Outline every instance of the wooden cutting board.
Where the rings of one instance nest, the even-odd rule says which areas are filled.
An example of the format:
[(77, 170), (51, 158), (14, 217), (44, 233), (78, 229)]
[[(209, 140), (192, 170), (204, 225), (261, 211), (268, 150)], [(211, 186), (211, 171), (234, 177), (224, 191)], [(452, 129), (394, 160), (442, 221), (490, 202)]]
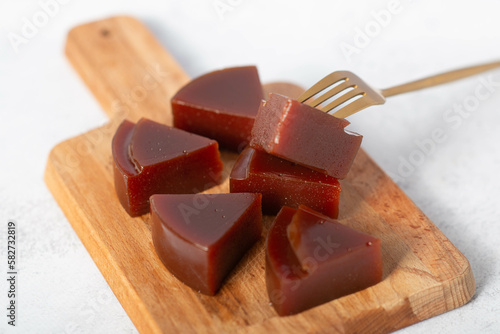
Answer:
[[(161, 263), (153, 248), (149, 215), (131, 219), (120, 205), (115, 194), (112, 175), (111, 140), (119, 123), (125, 118), (136, 122), (141, 116), (171, 124), (170, 98), (189, 78), (174, 59), (138, 20), (127, 17), (115, 17), (76, 27), (69, 32), (66, 48), (67, 57), (110, 117), (108, 124), (59, 144), (50, 153), (46, 168), (45, 181), (71, 224), (140, 333), (212, 332), (219, 333), (238, 331), (252, 333), (272, 332), (295, 333), (323, 333), (389, 332), (456, 308), (468, 302), (475, 292), (475, 281), (468, 261), (363, 150), (359, 152), (348, 178), (342, 182), (340, 218), (347, 225), (381, 238), (384, 264), (383, 281), (372, 287), (293, 316), (278, 317), (269, 303), (266, 291), (264, 273), (264, 237), (243, 259), (227, 280), (221, 291), (214, 298), (199, 294), (175, 279)], [(234, 153), (222, 152), (226, 181), (209, 192), (228, 192), (228, 176), (236, 157)], [(298, 94), (295, 86), (276, 84), (266, 89), (293, 95)], [(264, 223), (266, 231), (274, 217), (265, 217)]]

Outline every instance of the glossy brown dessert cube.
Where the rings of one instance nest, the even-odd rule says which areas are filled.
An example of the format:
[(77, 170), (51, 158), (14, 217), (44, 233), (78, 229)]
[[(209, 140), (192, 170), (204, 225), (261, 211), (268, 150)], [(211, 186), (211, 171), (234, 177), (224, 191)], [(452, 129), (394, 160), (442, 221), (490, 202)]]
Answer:
[(171, 273), (188, 286), (204, 294), (213, 295), (219, 290), (224, 279), (236, 265), (244, 255), (261, 236), (262, 228), (261, 198), (260, 194), (242, 193), (238, 194), (221, 194), (209, 195), (205, 194), (187, 195), (155, 195), (151, 196), (152, 234), (154, 246), (158, 256)]
[(250, 145), (255, 148), (324, 173), (339, 179), (345, 178), (353, 162), (362, 141), (362, 136), (345, 130), (346, 126), (350, 124), (347, 120), (337, 118), (305, 104), (278, 94), (270, 94), (268, 101), (262, 103), (255, 121)]
[(285, 206), (277, 216), (269, 232), (266, 243), (266, 283), (269, 296), (275, 310), (280, 316), (295, 314), (338, 298), (367, 288), (380, 282), (382, 278), (382, 261), (380, 243), (379, 239), (352, 229), (332, 219), (301, 205), (297, 210)]
[(230, 175), (230, 189), (231, 193), (244, 192), (262, 193), (262, 204), (264, 214), (275, 215), (284, 205), (296, 208), (301, 204), (306, 205), (331, 217), (336, 218), (338, 214), (339, 199), (341, 188), (337, 179), (327, 175), (282, 159), (255, 149), (247, 147), (241, 154), (235, 164)]
[(149, 212), (149, 197), (154, 194), (168, 193), (172, 194), (200, 192), (220, 183), (223, 166), (216, 141), (146, 119), (142, 119), (135, 124), (125, 120), (121, 123), (112, 141), (112, 153), (114, 161), (114, 182), (117, 195), (124, 209), (132, 216), (137, 216)]
[(228, 149), (240, 151), (249, 143), (254, 120), (263, 97), (263, 92), (256, 67), (252, 66), (230, 68), (212, 72), (194, 79), (181, 89), (172, 99), (172, 107), (174, 126), (181, 129), (217, 140), (220, 146)]

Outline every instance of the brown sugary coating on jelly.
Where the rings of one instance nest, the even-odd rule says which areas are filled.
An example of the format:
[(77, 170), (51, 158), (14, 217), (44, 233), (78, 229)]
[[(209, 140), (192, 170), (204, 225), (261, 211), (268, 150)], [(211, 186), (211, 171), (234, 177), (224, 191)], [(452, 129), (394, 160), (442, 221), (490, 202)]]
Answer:
[(218, 149), (217, 142), (209, 139), (142, 118), (136, 125), (126, 120), (121, 123), (112, 141), (112, 152), (114, 163), (114, 180), (116, 193), (124, 209), (132, 216), (138, 216), (149, 212), (149, 197), (154, 194), (171, 193), (197, 193), (220, 183), (223, 166)]
[(280, 316), (295, 314), (349, 294), (362, 290), (380, 282), (382, 278), (382, 262), (380, 240), (371, 236), (354, 230), (332, 219), (301, 205), (298, 210), (287, 207), (283, 207), (270, 229), (266, 243), (266, 284), (269, 296), (275, 309)]
[(340, 184), (336, 178), (324, 174), (251, 148), (247, 147), (241, 154), (235, 164), (230, 176), (230, 192), (252, 192), (261, 193), (263, 197), (262, 202), (264, 214), (276, 214), (284, 205), (297, 208), (301, 203), (334, 218), (338, 217), (338, 208), (341, 189)]
[(172, 107), (174, 126), (181, 129), (217, 140), (221, 147), (228, 148), (232, 150), (241, 150), (248, 144), (256, 115), (263, 97), (263, 92), (256, 66), (229, 68), (212, 72), (196, 78), (180, 89), (172, 99)]
[(262, 103), (256, 118), (252, 133), (251, 146), (255, 148), (335, 177), (341, 179), (345, 178), (353, 162), (362, 141), (362, 136), (345, 130), (346, 125), (350, 124), (347, 120), (337, 118), (305, 104), (278, 94), (270, 94), (268, 101)]
[(223, 281), (243, 256), (261, 236), (262, 229), (261, 194), (240, 193), (238, 194), (217, 194), (209, 195), (205, 194), (187, 195), (155, 195), (151, 196), (152, 232), (153, 242), (157, 254), (169, 271), (181, 281), (195, 290), (208, 295), (213, 295), (219, 290)]

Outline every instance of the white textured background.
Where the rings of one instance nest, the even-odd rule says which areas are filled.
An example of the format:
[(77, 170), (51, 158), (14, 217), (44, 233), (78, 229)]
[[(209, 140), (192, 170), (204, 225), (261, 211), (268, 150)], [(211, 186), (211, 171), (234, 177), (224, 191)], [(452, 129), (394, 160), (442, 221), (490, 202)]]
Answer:
[[(353, 71), (375, 86), (381, 88), (461, 66), (500, 59), (500, 2), (492, 0), (458, 1), (396, 1), (397, 11), (381, 25), (376, 20), (377, 13), (392, 8), (394, 1), (267, 1), (263, 0), (133, 1), (62, 0), (47, 22), (43, 22), (43, 5), (57, 0), (28, 1), (2, 0), (0, 4), (0, 211), (0, 310), (6, 306), (6, 225), (9, 218), (17, 221), (19, 245), (18, 327), (7, 329), (5, 311), (0, 312), (0, 333), (135, 333), (135, 329), (47, 189), (42, 179), (47, 156), (53, 145), (103, 124), (107, 120), (95, 100), (63, 56), (64, 37), (70, 28), (80, 23), (118, 14), (134, 15), (145, 22), (191, 76), (234, 65), (257, 64), (263, 81), (288, 80), (307, 86), (333, 70), (345, 69)], [(477, 282), (477, 293), (471, 302), (463, 307), (404, 329), (400, 333), (498, 333), (500, 329), (499, 203), (500, 193), (500, 75), (499, 71), (436, 88), (392, 98), (384, 106), (371, 108), (351, 117), (352, 127), (364, 135), (363, 147), (470, 260)], [(42, 25), (16, 48), (11, 41), (15, 33), (22, 36), (24, 24), (42, 15)], [(433, 131), (439, 128), (445, 133), (445, 141), (429, 145), (424, 153), (418, 143), (428, 142)], [(368, 28), (372, 36), (364, 43), (356, 37)], [(349, 43), (357, 52), (347, 56), (340, 47)], [(226, 12), (216, 11), (215, 5), (225, 6)], [(484, 80), (492, 80), (495, 84), (485, 87)], [(461, 105), (464, 111), (462, 115), (456, 112)]]

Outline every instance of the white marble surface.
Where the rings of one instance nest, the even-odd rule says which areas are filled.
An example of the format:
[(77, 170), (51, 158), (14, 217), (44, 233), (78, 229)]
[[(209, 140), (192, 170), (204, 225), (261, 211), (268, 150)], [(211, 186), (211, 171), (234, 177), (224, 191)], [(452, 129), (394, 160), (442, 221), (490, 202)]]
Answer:
[[(95, 100), (63, 56), (64, 37), (71, 27), (80, 23), (118, 14), (133, 15), (145, 21), (191, 76), (231, 65), (257, 64), (263, 81), (288, 80), (307, 86), (332, 70), (349, 69), (377, 87), (384, 87), (449, 69), (500, 58), (500, 3), (494, 0), (458, 1), (272, 1), (258, 0), (152, 1), (132, 1), (60, 0), (56, 8), (53, 0), (29, 1), (4, 1), (0, 5), (0, 152), (3, 159), (0, 176), (0, 306), (6, 308), (6, 223), (13, 218), (18, 225), (18, 315), (16, 328), (7, 327), (5, 314), (0, 317), (0, 333), (135, 333), (135, 329), (44, 184), (42, 177), (49, 150), (57, 143), (103, 124), (107, 119)], [(477, 283), (477, 292), (472, 301), (463, 307), (404, 329), (400, 333), (498, 333), (500, 329), (500, 232), (498, 200), (500, 196), (500, 71), (436, 88), (392, 98), (383, 107), (375, 107), (351, 117), (352, 128), (364, 134), (363, 147), (470, 260)], [(445, 138), (438, 143), (428, 144), (424, 153), (417, 143), (429, 142), (435, 129), (441, 129)], [(382, 25), (376, 21), (376, 13), (390, 9), (394, 12)], [(369, 40), (355, 40), (364, 29), (371, 29)], [(357, 48), (350, 56), (341, 51), (348, 43)], [(22, 27), (35, 20), (40, 26), (35, 30)], [(13, 33), (25, 39), (15, 47)], [(484, 80), (493, 80), (494, 84), (484, 87)], [(216, 4), (227, 10), (217, 13)]]

